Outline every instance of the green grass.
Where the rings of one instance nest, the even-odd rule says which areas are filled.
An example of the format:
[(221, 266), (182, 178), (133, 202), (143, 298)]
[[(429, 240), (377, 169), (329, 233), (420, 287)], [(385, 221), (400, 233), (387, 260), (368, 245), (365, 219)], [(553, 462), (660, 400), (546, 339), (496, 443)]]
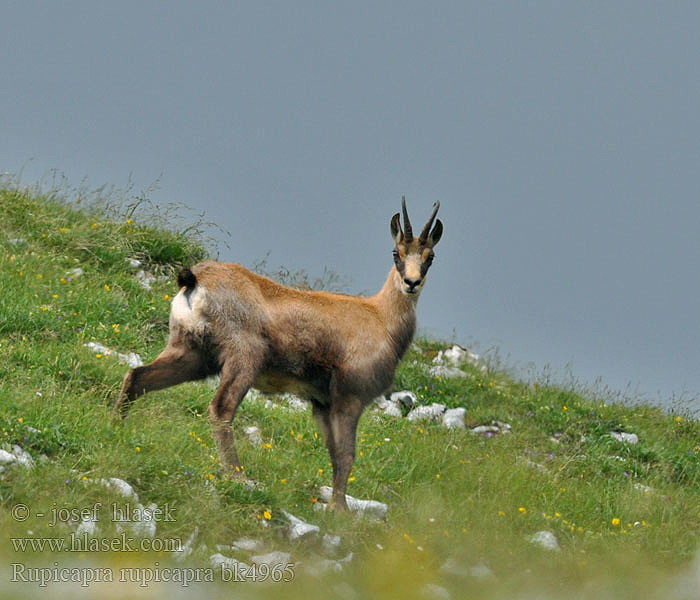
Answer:
[[(700, 531), (700, 425), (685, 415), (669, 415), (650, 405), (626, 406), (550, 384), (524, 384), (500, 369), (485, 373), (466, 365), (467, 379), (438, 379), (426, 371), (443, 342), (418, 339), (398, 368), (394, 388), (415, 390), (421, 402), (466, 407), (468, 427), (503, 420), (512, 426), (512, 434), (486, 438), (428, 423), (412, 423), (367, 409), (359, 426), (357, 460), (347, 492), (357, 497), (381, 500), (390, 506), (386, 523), (314, 511), (319, 486), (331, 484), (329, 460), (310, 413), (264, 408), (264, 401), (245, 401), (236, 418), (235, 433), (246, 472), (262, 484), (254, 492), (221, 476), (205, 411), (214, 391), (211, 382), (187, 384), (140, 398), (123, 424), (113, 425), (110, 410), (127, 367), (112, 356), (98, 356), (83, 346), (90, 340), (152, 360), (165, 345), (170, 297), (177, 291), (173, 275), (180, 266), (199, 261), (208, 254), (196, 237), (139, 221), (138, 211), (116, 218), (95, 207), (84, 207), (7, 185), (0, 190), (0, 446), (7, 450), (19, 443), (37, 460), (32, 470), (9, 466), (0, 476), (0, 528), (4, 534), (1, 571), (18, 561), (31, 565), (151, 566), (206, 567), (217, 545), (245, 536), (263, 540), (267, 549), (289, 550), (298, 564), (294, 584), (243, 588), (254, 595), (343, 597), (338, 584), (349, 583), (360, 597), (421, 597), (422, 584), (435, 583), (457, 597), (492, 598), (515, 597), (692, 597), (695, 588), (688, 583)], [(186, 538), (199, 527), (198, 550), (181, 565), (166, 553), (97, 552), (78, 554), (13, 551), (10, 537), (68, 537), (69, 525), (52, 526), (36, 512), (124, 503), (120, 497), (89, 480), (117, 476), (133, 485), (143, 502), (173, 507), (176, 520), (158, 524), (157, 538)], [(303, 569), (324, 553), (319, 542), (288, 543), (282, 537), (284, 509), (342, 538), (343, 554), (355, 553), (344, 572), (313, 579)], [(466, 567), (489, 566), (493, 579), (441, 574), (439, 567), (450, 557)], [(533, 546), (527, 539), (544, 528), (556, 534), (562, 551), (556, 554)], [(144, 291), (127, 259), (141, 259), (144, 269), (165, 277)], [(39, 586), (13, 583), (2, 588), (6, 596), (41, 593)], [(251, 423), (260, 426), (265, 446), (253, 446), (241, 431)], [(218, 582), (202, 588), (209, 596), (231, 597), (232, 583)], [(634, 447), (611, 439), (610, 431), (634, 431), (641, 441)], [(20, 502), (31, 508), (30, 518), (18, 523), (10, 510)], [(123, 584), (132, 592), (164, 594), (164, 587)], [(99, 527), (104, 538), (118, 536), (105, 511)], [(71, 278), (70, 271), (80, 267), (84, 274)], [(652, 487), (651, 494), (637, 488), (635, 483)]]

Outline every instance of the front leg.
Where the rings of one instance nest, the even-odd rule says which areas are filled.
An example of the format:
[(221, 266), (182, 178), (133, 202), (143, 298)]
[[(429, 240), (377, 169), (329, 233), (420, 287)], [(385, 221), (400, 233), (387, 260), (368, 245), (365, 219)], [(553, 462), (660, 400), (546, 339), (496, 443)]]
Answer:
[(247, 480), (234, 445), (232, 423), (236, 412), (243, 398), (254, 381), (255, 376), (252, 370), (243, 368), (231, 361), (224, 364), (218, 389), (208, 408), (208, 415), (221, 464), (229, 475), (237, 479)]
[(333, 472), (333, 490), (331, 499), (328, 507), (335, 510), (347, 510), (346, 494), (347, 482), (354, 463), (357, 425), (365, 404), (356, 396), (347, 396), (336, 399), (333, 403), (330, 410), (329, 419), (334, 449)]

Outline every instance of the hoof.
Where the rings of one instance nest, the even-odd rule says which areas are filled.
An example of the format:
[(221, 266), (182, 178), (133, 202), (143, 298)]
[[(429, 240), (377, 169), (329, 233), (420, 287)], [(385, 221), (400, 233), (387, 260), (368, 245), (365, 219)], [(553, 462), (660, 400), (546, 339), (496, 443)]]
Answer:
[(230, 469), (225, 472), (224, 477), (225, 480), (241, 484), (250, 490), (261, 489), (262, 485), (258, 482), (246, 476), (245, 472), (241, 470)]
[(331, 498), (328, 504), (328, 509), (337, 512), (348, 512), (349, 510), (344, 496), (342, 499), (338, 498)]

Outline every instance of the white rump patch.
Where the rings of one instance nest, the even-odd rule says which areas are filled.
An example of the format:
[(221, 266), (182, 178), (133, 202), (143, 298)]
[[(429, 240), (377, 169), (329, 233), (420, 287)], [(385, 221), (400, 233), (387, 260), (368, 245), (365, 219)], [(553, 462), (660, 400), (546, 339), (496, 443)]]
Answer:
[(204, 325), (204, 317), (203, 313), (206, 307), (208, 295), (206, 289), (199, 285), (187, 293), (182, 288), (173, 299), (171, 304), (170, 325), (176, 324), (187, 330), (196, 330), (201, 329)]

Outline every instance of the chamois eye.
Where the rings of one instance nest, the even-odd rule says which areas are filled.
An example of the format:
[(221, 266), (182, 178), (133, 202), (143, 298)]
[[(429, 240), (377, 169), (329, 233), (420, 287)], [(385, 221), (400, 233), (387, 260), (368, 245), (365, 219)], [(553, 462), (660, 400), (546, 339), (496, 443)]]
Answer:
[(400, 256), (398, 250), (395, 250), (391, 253), (393, 254), (394, 262), (397, 263), (400, 261)]
[(434, 258), (434, 254), (431, 252), (428, 256), (425, 261), (428, 265), (432, 264)]

